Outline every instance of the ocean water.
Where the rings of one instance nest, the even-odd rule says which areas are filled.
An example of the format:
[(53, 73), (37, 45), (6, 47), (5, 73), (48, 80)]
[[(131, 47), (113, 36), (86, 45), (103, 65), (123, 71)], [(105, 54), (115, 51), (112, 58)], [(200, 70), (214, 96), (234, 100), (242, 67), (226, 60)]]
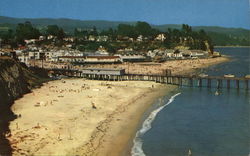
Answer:
[[(234, 89), (229, 90), (225, 88), (218, 90), (214, 88), (209, 89), (205, 88), (195, 88), (183, 87), (178, 89), (174, 94), (169, 97), (169, 95), (164, 98), (161, 105), (149, 114), (142, 126), (138, 131), (134, 140), (134, 145), (131, 152), (132, 156), (187, 156), (190, 149), (192, 156), (248, 156), (250, 152), (250, 93), (244, 89), (244, 84), (239, 84), (243, 87), (240, 90)], [(215, 49), (222, 53), (231, 56), (233, 61), (214, 66), (202, 71), (204, 73), (211, 75), (215, 75), (234, 74), (238, 76), (243, 76), (250, 73), (249, 69), (250, 63), (250, 48), (221, 48), (219, 49)], [(217, 90), (220, 94), (218, 95), (214, 95)]]

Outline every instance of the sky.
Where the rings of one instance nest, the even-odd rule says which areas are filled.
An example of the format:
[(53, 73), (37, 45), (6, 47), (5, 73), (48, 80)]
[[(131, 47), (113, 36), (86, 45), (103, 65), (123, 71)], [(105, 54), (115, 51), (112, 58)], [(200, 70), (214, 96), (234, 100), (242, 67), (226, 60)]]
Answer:
[(212, 26), (235, 27), (247, 28), (250, 29), (250, 0), (0, 0), (0, 16), (4, 16), (26, 18), (67, 18), (85, 20), (98, 20), (121, 21), (145, 21), (152, 24), (188, 24), (192, 26)]

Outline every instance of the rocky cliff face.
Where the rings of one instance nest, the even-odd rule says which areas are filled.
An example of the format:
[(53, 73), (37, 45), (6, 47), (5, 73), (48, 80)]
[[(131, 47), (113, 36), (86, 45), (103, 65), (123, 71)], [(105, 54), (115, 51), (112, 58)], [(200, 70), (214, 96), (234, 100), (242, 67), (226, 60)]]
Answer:
[(8, 133), (9, 132), (8, 125), (9, 127), (9, 122), (15, 119), (16, 115), (12, 112), (10, 108), (14, 101), (30, 91), (32, 87), (39, 86), (42, 82), (40, 78), (33, 74), (34, 73), (24, 66), (9, 58), (0, 58), (0, 155), (11, 155), (11, 149), (9, 145), (8, 141), (5, 137)]

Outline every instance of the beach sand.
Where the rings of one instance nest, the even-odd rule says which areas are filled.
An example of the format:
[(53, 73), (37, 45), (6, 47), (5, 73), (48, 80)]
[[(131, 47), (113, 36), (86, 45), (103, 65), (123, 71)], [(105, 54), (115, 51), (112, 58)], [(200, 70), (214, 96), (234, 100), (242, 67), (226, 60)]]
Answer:
[(85, 155), (92, 156), (96, 155), (101, 156), (107, 156), (127, 155), (126, 147), (128, 147), (135, 134), (142, 117), (145, 112), (157, 99), (163, 96), (168, 92), (172, 91), (177, 87), (164, 84), (159, 84), (152, 82), (129, 81), (117, 82), (98, 81), (79, 79), (64, 79), (62, 80), (52, 81), (45, 84), (41, 88), (33, 90), (33, 92), (25, 95), (21, 99), (16, 100), (12, 108), (13, 112), (20, 116), (10, 124), (11, 134), (7, 136), (13, 149), (13, 155)]

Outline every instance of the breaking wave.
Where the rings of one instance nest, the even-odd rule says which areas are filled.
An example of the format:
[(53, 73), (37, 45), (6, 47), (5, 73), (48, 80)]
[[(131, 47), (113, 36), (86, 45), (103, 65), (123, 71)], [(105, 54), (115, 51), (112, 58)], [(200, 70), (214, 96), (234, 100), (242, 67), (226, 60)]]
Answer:
[(141, 137), (142, 136), (150, 129), (151, 129), (151, 125), (158, 113), (165, 107), (174, 101), (175, 97), (181, 94), (182, 93), (178, 93), (174, 95), (168, 100), (168, 102), (166, 104), (151, 112), (147, 119), (143, 122), (142, 128), (138, 131), (137, 132), (135, 137), (133, 141), (134, 144), (131, 151), (131, 155), (134, 156), (145, 156), (145, 154), (142, 148), (142, 144), (143, 144)]

